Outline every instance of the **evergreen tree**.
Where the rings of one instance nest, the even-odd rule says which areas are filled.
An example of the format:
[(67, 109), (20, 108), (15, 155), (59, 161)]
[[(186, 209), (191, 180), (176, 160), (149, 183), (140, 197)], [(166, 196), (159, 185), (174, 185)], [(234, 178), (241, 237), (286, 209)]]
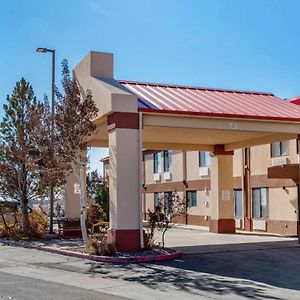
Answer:
[(11, 96), (7, 96), (7, 102), (4, 106), (5, 115), (0, 125), (0, 193), (3, 198), (8, 198), (18, 200), (21, 206), (21, 228), (25, 234), (29, 229), (28, 206), (28, 202), (34, 199), (40, 195), (39, 182), (39, 173), (37, 169), (37, 163), (39, 150), (39, 146), (36, 139), (38, 127), (40, 129), (40, 117), (44, 106), (38, 102), (34, 94), (32, 86), (23, 78), (17, 82)]

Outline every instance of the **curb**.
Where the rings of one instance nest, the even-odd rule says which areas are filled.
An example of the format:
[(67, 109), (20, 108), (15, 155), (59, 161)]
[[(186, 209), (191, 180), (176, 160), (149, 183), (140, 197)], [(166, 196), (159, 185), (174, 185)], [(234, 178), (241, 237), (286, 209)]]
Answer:
[(173, 260), (182, 256), (182, 254), (180, 251), (176, 251), (170, 254), (161, 255), (155, 256), (148, 256), (126, 257), (119, 257), (99, 256), (86, 254), (72, 251), (59, 249), (36, 245), (34, 245), (29, 242), (0, 239), (0, 243), (10, 246), (17, 247), (21, 247), (29, 249), (34, 249), (47, 252), (66, 256), (79, 258), (98, 262), (109, 263), (138, 263), (153, 262), (162, 261)]

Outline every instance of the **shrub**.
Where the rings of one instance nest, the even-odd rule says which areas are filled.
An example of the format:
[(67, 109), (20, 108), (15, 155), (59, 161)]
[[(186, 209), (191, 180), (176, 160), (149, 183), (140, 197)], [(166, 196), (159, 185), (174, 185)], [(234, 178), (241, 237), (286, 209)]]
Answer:
[(29, 238), (40, 238), (46, 233), (49, 224), (48, 219), (43, 213), (41, 209), (33, 209), (29, 214), (29, 230), (28, 234)]
[(87, 249), (86, 250), (88, 254), (93, 255), (98, 255), (109, 256), (114, 254), (115, 252), (116, 254), (116, 248), (114, 243), (112, 242), (108, 242), (107, 238), (105, 237), (100, 241), (98, 241), (98, 240), (94, 238), (89, 240), (88, 243)]
[(151, 248), (155, 247), (155, 243), (154, 238), (155, 234), (155, 230), (162, 231), (161, 241), (159, 244), (163, 249), (165, 245), (165, 235), (168, 229), (171, 225), (171, 223), (176, 216), (186, 215), (186, 205), (185, 200), (181, 199), (175, 192), (171, 194), (166, 194), (158, 199), (157, 207), (154, 207), (154, 211), (148, 210), (148, 232), (146, 235), (147, 239), (146, 240), (146, 246)]
[(87, 208), (87, 223), (89, 228), (92, 224), (95, 224), (106, 219), (106, 214), (102, 208), (99, 204), (89, 204)]
[(0, 238), (11, 238), (19, 240), (20, 239), (38, 239), (42, 237), (46, 232), (48, 228), (48, 219), (43, 213), (40, 209), (33, 209), (29, 214), (29, 228), (28, 232), (22, 232), (20, 224), (21, 213), (17, 212), (15, 215), (15, 220), (12, 222), (6, 223), (6, 225), (0, 223)]
[(99, 255), (101, 254), (100, 247), (100, 241), (96, 240), (98, 239), (93, 238), (88, 241), (88, 244), (86, 250), (88, 254), (93, 255)]

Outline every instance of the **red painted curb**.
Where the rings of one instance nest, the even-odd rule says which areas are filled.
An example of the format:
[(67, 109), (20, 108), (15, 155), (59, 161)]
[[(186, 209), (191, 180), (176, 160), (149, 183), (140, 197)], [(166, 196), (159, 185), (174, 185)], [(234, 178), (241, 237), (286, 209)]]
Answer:
[(126, 257), (120, 257), (100, 256), (92, 255), (65, 250), (36, 245), (34, 245), (29, 242), (0, 239), (0, 243), (11, 246), (17, 247), (21, 247), (30, 249), (34, 249), (56, 254), (90, 260), (98, 262), (111, 263), (141, 263), (159, 261), (163, 261), (172, 260), (182, 256), (182, 254), (180, 251), (176, 251), (170, 254), (161, 255), (155, 256), (148, 256)]

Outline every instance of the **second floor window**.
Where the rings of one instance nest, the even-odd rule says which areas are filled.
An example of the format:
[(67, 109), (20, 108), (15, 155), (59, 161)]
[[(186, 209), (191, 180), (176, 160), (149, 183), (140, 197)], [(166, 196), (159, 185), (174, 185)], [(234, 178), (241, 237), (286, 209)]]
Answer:
[(163, 155), (164, 167), (164, 172), (170, 172), (171, 170), (172, 162), (171, 155), (172, 157), (172, 152), (168, 150), (167, 151), (163, 151)]
[(276, 142), (271, 144), (271, 157), (276, 157), (285, 156), (290, 154), (290, 141), (279, 141), (281, 142)]
[(157, 152), (153, 154), (153, 163), (154, 173), (160, 173), (161, 171), (161, 152)]
[(199, 154), (199, 167), (208, 167), (210, 166), (210, 162), (211, 158), (209, 152), (204, 151), (200, 151)]

